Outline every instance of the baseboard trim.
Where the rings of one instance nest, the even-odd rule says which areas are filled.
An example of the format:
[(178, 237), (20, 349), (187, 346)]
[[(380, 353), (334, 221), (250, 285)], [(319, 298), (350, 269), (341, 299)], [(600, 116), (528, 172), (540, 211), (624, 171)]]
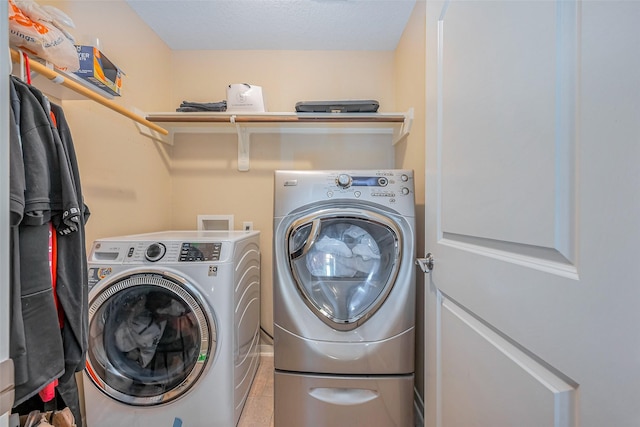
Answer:
[(269, 344), (259, 344), (258, 346), (259, 352), (261, 356), (273, 357), (274, 354), (273, 345)]

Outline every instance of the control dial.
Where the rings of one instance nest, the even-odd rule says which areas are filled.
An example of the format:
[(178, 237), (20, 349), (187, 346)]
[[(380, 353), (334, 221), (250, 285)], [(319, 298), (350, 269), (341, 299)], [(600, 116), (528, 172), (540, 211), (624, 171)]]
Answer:
[(336, 180), (337, 185), (343, 188), (347, 188), (351, 185), (352, 181), (352, 178), (347, 174), (339, 174)]
[(147, 247), (145, 251), (145, 257), (148, 261), (155, 262), (160, 260), (165, 255), (166, 251), (166, 246), (161, 243), (153, 243)]

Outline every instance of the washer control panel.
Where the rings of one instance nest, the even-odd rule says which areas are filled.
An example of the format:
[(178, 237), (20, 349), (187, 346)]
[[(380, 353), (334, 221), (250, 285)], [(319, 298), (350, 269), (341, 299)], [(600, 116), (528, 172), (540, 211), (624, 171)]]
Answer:
[(179, 261), (182, 262), (205, 261), (219, 261), (221, 252), (222, 243), (208, 242), (206, 243), (182, 243), (181, 248)]
[(148, 246), (145, 251), (145, 257), (148, 261), (155, 262), (160, 260), (165, 255), (166, 251), (166, 247), (163, 243), (156, 242)]
[(221, 261), (225, 255), (223, 253), (223, 243), (210, 241), (204, 242), (155, 241), (121, 242), (106, 242), (95, 242), (91, 255), (91, 261), (135, 263), (157, 263), (212, 262)]

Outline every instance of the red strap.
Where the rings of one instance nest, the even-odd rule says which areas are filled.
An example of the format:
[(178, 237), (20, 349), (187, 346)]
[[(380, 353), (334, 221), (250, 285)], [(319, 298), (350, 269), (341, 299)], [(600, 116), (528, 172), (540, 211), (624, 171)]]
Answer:
[(63, 308), (61, 306), (57, 297), (56, 284), (57, 286), (57, 236), (56, 232), (52, 223), (50, 223), (49, 242), (49, 263), (50, 267), (52, 284), (53, 296), (57, 311), (58, 315), (59, 325), (61, 329), (64, 324)]
[(41, 390), (40, 389), (39, 395), (40, 397), (43, 402), (48, 402), (54, 399), (55, 397), (55, 388), (58, 384), (58, 381), (59, 380), (55, 379)]
[(53, 124), (56, 129), (57, 127), (57, 121), (54, 113), (52, 112), (54, 111), (50, 111), (49, 114)]
[(25, 68), (25, 72), (28, 85), (29, 84), (31, 84), (31, 79), (30, 64), (28, 55), (24, 52), (22, 52), (22, 53), (24, 60)]

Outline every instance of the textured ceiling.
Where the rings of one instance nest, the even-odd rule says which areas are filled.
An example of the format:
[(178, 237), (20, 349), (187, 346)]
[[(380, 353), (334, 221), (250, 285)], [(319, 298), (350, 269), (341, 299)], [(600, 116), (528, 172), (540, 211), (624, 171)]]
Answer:
[(127, 0), (127, 2), (146, 24), (173, 50), (395, 50), (416, 0)]

